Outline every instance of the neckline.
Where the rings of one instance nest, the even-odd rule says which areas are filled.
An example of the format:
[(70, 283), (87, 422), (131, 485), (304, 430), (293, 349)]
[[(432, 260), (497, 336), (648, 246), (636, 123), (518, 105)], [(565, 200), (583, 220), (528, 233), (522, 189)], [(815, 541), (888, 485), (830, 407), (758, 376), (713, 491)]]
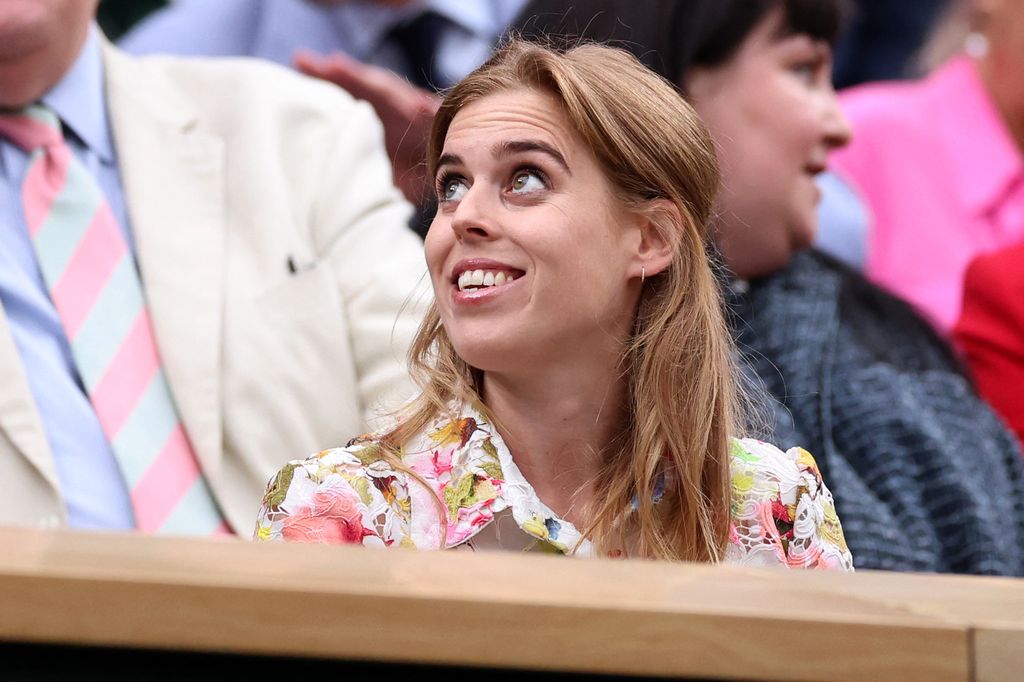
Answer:
[[(457, 454), (460, 461), (469, 466), (488, 455), (483, 445), (488, 439), (495, 450), (503, 478), (499, 494), (492, 508), (495, 514), (509, 507), (519, 528), (529, 535), (555, 547), (565, 554), (580, 557), (591, 556), (594, 552), (593, 544), (569, 521), (560, 517), (542, 500), (518, 467), (510, 450), (495, 426), (482, 411), (472, 406), (463, 406), (456, 414), (473, 417), (478, 427)], [(462, 545), (477, 535), (483, 527), (493, 522), (493, 517), (488, 523), (480, 526), (454, 546)], [(449, 419), (443, 418), (441, 423), (446, 423)]]

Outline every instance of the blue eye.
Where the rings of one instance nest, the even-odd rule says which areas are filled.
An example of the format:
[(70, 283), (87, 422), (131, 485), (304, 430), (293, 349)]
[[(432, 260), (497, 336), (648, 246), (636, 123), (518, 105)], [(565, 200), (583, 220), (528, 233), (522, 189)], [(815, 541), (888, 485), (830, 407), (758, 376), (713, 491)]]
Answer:
[(527, 193), (547, 188), (545, 182), (537, 172), (523, 170), (519, 172), (512, 178), (511, 189), (512, 193)]
[(442, 181), (440, 189), (441, 201), (457, 201), (462, 199), (468, 190), (468, 188), (464, 180), (460, 178), (455, 177)]

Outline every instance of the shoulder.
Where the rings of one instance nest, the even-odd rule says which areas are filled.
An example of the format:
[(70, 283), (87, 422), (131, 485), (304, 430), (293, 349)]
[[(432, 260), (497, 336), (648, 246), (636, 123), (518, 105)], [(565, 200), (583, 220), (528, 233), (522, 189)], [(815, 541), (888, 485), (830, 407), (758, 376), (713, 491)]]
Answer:
[[(858, 85), (842, 91), (839, 96), (841, 106), (854, 128), (854, 144), (864, 134), (892, 137), (894, 125), (898, 132), (914, 132), (935, 135), (936, 121), (957, 120), (960, 100), (972, 101), (985, 94), (972, 59), (962, 55), (953, 57), (924, 77), (914, 80), (883, 81)], [(921, 123), (931, 124), (918, 128)]]
[(922, 157), (935, 152), (934, 146), (941, 143), (929, 117), (934, 115), (934, 107), (927, 103), (931, 97), (926, 82), (870, 83), (843, 92), (840, 96), (841, 107), (853, 130), (853, 136), (849, 144), (833, 153), (829, 159), (833, 170), (863, 193), (874, 189), (873, 177), (892, 168), (898, 173), (905, 173), (909, 164), (920, 162)]
[(215, 55), (242, 54), (251, 37), (264, 4), (247, 0), (219, 0), (212, 2), (205, 0), (177, 0), (176, 2), (154, 13), (141, 22), (122, 38), (119, 45), (128, 52), (136, 54), (157, 52), (178, 54)]
[(732, 527), (727, 561), (752, 564), (780, 564), (792, 567), (852, 570), (852, 558), (845, 541), (832, 496), (812, 455), (801, 447), (783, 451), (771, 444), (752, 439), (734, 439), (731, 446)]
[(802, 448), (797, 447), (784, 451), (770, 443), (751, 438), (732, 439), (730, 451), (730, 463), (734, 487), (744, 481), (752, 483), (762, 482), (769, 483), (775, 482), (775, 487), (784, 486), (789, 487), (795, 484), (804, 477), (809, 477), (808, 482), (812, 479), (815, 485), (821, 485), (821, 476), (813, 456)]
[(104, 51), (108, 77), (118, 95), (161, 100), (160, 106), (170, 105), (187, 110), (200, 118), (203, 126), (229, 137), (241, 126), (251, 129), (260, 128), (265, 136), (286, 129), (290, 135), (311, 131), (322, 137), (325, 125), (339, 132), (350, 131), (355, 120), (380, 128), (370, 105), (355, 100), (341, 88), (327, 82), (302, 75), (291, 69), (263, 60), (246, 57), (197, 57), (162, 55), (133, 56), (109, 45)]
[(898, 81), (873, 83), (856, 86), (843, 91), (839, 96), (842, 109), (859, 133), (862, 127), (866, 129), (885, 123), (908, 123), (921, 115), (916, 108), (926, 91), (919, 82)]
[(289, 540), (335, 544), (357, 544), (387, 546), (406, 539), (405, 527), (410, 505), (406, 477), (387, 461), (379, 444), (370, 437), (351, 441), (346, 447), (322, 451), (302, 460), (294, 460), (285, 465), (268, 483), (258, 516), (255, 538), (262, 541)]

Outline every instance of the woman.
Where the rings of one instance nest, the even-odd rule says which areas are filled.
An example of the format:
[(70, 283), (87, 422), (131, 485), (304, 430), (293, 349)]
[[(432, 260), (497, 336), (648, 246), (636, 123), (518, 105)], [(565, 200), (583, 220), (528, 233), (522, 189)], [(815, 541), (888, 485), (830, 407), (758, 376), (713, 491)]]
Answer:
[(707, 131), (673, 88), (623, 52), (596, 46), (580, 46), (562, 54), (527, 43), (513, 43), (452, 90), (440, 108), (429, 142), (429, 171), (435, 176), (439, 207), (425, 244), (436, 300), (411, 354), (412, 366), (423, 392), (392, 429), (287, 465), (270, 484), (258, 521), (257, 538), (444, 548), (534, 548), (576, 554), (852, 569), (833, 503), (810, 455), (797, 447), (785, 453), (763, 442), (732, 439), (740, 424), (731, 347), (715, 280), (706, 256), (705, 229), (719, 177)]
[(622, 2), (618, 13), (607, 8), (588, 25), (590, 37), (620, 39), (685, 91), (709, 127), (722, 159), (723, 189), (715, 208), (714, 233), (726, 263), (736, 276), (731, 285), (739, 346), (757, 377), (776, 399), (774, 439), (783, 444), (804, 443), (814, 452), (835, 493), (845, 532), (859, 568), (1024, 575), (1024, 467), (1013, 439), (975, 392), (945, 342), (908, 307), (833, 260), (808, 249), (816, 230), (814, 175), (824, 168), (827, 152), (845, 143), (848, 137), (829, 79), (831, 46), (841, 22), (838, 0), (651, 0), (646, 17), (633, 17), (631, 4)]

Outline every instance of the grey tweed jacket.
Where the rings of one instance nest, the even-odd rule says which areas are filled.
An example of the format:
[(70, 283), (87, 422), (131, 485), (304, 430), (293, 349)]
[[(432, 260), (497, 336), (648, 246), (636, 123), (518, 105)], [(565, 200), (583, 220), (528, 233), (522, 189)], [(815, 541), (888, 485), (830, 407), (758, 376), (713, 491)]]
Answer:
[(1024, 576), (1024, 460), (1012, 435), (975, 392), (949, 348), (912, 309), (867, 283), (860, 275), (822, 254), (808, 252), (798, 255), (786, 270), (752, 284), (746, 293), (733, 295), (734, 326), (743, 356), (774, 399), (775, 441), (780, 446), (802, 445), (814, 454), (832, 493), (857, 568)]

